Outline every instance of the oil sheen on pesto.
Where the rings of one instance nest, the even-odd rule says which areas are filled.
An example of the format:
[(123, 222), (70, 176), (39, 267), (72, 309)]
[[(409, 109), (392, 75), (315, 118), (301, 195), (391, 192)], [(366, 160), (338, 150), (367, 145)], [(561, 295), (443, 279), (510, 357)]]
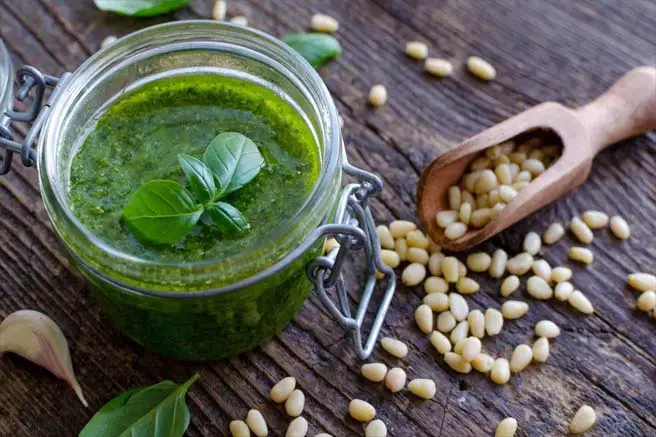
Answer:
[[(118, 250), (146, 259), (169, 262), (224, 258), (260, 243), (292, 218), (309, 196), (317, 179), (320, 165), (317, 145), (313, 134), (304, 119), (291, 104), (266, 87), (243, 79), (216, 75), (192, 75), (162, 79), (146, 85), (120, 98), (102, 114), (73, 159), (70, 177), (70, 198), (73, 209), (84, 226)], [(240, 132), (256, 143), (265, 160), (265, 165), (254, 181), (225, 199), (240, 210), (251, 225), (251, 231), (238, 234), (223, 234), (207, 224), (200, 224), (180, 242), (172, 246), (157, 246), (143, 245), (132, 236), (122, 222), (122, 212), (131, 193), (144, 183), (156, 179), (171, 179), (187, 184), (177, 158), (182, 152), (199, 158), (216, 134), (229, 131)]]

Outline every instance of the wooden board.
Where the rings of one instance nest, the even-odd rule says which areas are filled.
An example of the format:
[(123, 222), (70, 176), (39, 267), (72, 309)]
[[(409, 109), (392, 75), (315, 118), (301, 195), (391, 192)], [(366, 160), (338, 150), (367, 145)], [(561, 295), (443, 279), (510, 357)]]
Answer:
[[(622, 243), (600, 231), (591, 246), (597, 260), (588, 269), (574, 266), (576, 285), (588, 295), (598, 311), (585, 318), (559, 302), (532, 302), (527, 317), (507, 323), (501, 336), (483, 341), (486, 350), (508, 357), (514, 345), (532, 341), (535, 322), (550, 318), (563, 328), (546, 365), (534, 365), (500, 388), (480, 374), (456, 375), (445, 365), (413, 323), (412, 314), (424, 291), (400, 286), (382, 333), (407, 341), (411, 351), (406, 360), (395, 360), (378, 348), (372, 359), (405, 368), (410, 377), (434, 378), (438, 393), (432, 401), (421, 401), (407, 392), (393, 395), (380, 386), (363, 380), (349, 341), (313, 295), (297, 316), (272, 342), (234, 359), (202, 365), (171, 361), (138, 347), (113, 330), (58, 247), (40, 199), (35, 169), (24, 168), (15, 159), (12, 174), (0, 178), (0, 317), (26, 307), (46, 312), (61, 325), (71, 344), (73, 360), (91, 407), (83, 410), (70, 390), (43, 370), (13, 355), (0, 360), (0, 437), (55, 437), (76, 435), (97, 408), (122, 391), (166, 379), (182, 380), (198, 369), (203, 378), (189, 393), (193, 419), (188, 437), (227, 435), (228, 423), (254, 407), (262, 410), (275, 436), (283, 435), (289, 420), (283, 409), (267, 400), (270, 386), (282, 377), (293, 374), (308, 397), (304, 415), (310, 421), (310, 436), (324, 431), (340, 437), (363, 435), (363, 427), (348, 417), (348, 402), (355, 397), (371, 401), (393, 436), (492, 436), (497, 423), (507, 415), (519, 419), (519, 436), (565, 436), (568, 422), (581, 403), (591, 404), (599, 414), (599, 423), (586, 436), (656, 436), (656, 321), (634, 309), (636, 295), (625, 286), (626, 274), (637, 270), (656, 272), (656, 135), (652, 133), (607, 149), (596, 159), (589, 182), (575, 192), (483, 245), (484, 251), (499, 247), (518, 252), (524, 234), (591, 208), (624, 215), (632, 226), (633, 238)], [(654, 63), (656, 57), (656, 5), (653, 1), (487, 0), (229, 0), (229, 15), (247, 14), (252, 25), (278, 36), (304, 29), (314, 11), (334, 15), (342, 25), (337, 35), (345, 48), (344, 55), (320, 71), (345, 121), (344, 134), (351, 163), (381, 174), (386, 184), (385, 193), (373, 204), (380, 223), (399, 218), (415, 220), (415, 188), (420, 170), (437, 154), (460, 140), (544, 100), (555, 100), (575, 107), (595, 97), (631, 67)], [(0, 31), (17, 65), (28, 63), (54, 75), (73, 70), (96, 50), (107, 35), (121, 35), (165, 20), (209, 18), (211, 1), (193, 1), (191, 7), (170, 16), (140, 20), (106, 14), (95, 9), (91, 0), (0, 0)], [(422, 73), (422, 64), (406, 58), (402, 50), (407, 40), (423, 40), (431, 46), (431, 55), (452, 59), (456, 66), (454, 76), (440, 81)], [(480, 55), (497, 66), (498, 79), (486, 85), (467, 74), (462, 63), (471, 54)], [(469, 298), (472, 308), (500, 307), (498, 283), (476, 275), (484, 290)], [(389, 104), (373, 111), (365, 104), (368, 90), (373, 83), (384, 83), (390, 92)], [(544, 257), (553, 265), (565, 262), (569, 238), (546, 251)]]

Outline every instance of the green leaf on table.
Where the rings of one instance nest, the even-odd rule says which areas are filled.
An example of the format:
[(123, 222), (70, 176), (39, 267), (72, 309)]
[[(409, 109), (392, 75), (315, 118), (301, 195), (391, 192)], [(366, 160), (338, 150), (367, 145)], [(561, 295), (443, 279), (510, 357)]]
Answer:
[(342, 52), (342, 48), (339, 42), (333, 36), (322, 33), (301, 33), (297, 34), (290, 34), (281, 39), (295, 50), (312, 65), (315, 69), (320, 67), (330, 60), (339, 56)]
[(191, 194), (179, 182), (168, 180), (154, 180), (148, 182), (140, 187), (133, 193), (124, 210), (123, 215), (126, 224), (130, 231), (141, 241), (156, 244), (173, 244), (177, 242), (194, 227), (202, 215), (203, 207), (197, 204)]
[(80, 433), (78, 437), (182, 437), (189, 426), (190, 420), (190, 412), (185, 400), (187, 390), (200, 378), (197, 374), (181, 385), (170, 381), (164, 381), (149, 387), (132, 390), (120, 395), (100, 409)]
[(170, 12), (188, 6), (191, 0), (94, 0), (97, 7), (101, 10), (129, 16), (142, 17), (146, 17), (158, 15)]
[(209, 205), (206, 209), (207, 213), (216, 227), (225, 232), (241, 232), (250, 229), (250, 225), (238, 209), (227, 203), (219, 201)]
[(203, 161), (211, 170), (219, 183), (219, 198), (239, 189), (256, 177), (260, 170), (264, 165), (264, 160), (255, 143), (244, 135), (234, 132), (225, 132), (216, 136), (210, 143), (203, 156)]
[(189, 155), (181, 154), (178, 157), (180, 164), (189, 181), (192, 191), (200, 202), (205, 204), (213, 200), (217, 190), (213, 174), (209, 168), (200, 160)]

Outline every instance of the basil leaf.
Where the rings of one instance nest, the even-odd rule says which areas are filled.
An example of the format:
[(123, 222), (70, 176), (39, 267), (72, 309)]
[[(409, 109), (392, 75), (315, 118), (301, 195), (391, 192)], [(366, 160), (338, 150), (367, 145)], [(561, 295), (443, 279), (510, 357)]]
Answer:
[(178, 182), (167, 180), (154, 180), (148, 182), (137, 189), (133, 194), (125, 208), (123, 214), (128, 228), (140, 241), (157, 244), (173, 244), (177, 242), (196, 225), (203, 211), (202, 206), (197, 205), (190, 193)]
[(239, 189), (256, 177), (264, 164), (264, 160), (254, 142), (242, 134), (234, 132), (226, 132), (218, 135), (211, 141), (203, 156), (203, 161), (215, 175), (219, 184), (219, 198)]
[(342, 52), (342, 48), (339, 42), (333, 36), (322, 33), (301, 33), (297, 34), (290, 34), (281, 39), (295, 50), (312, 65), (315, 69), (320, 67), (330, 60), (339, 56)]
[(180, 164), (190, 183), (191, 189), (201, 203), (205, 204), (211, 201), (216, 194), (217, 190), (212, 172), (202, 161), (194, 157), (184, 154), (180, 154), (178, 157)]
[(170, 381), (165, 381), (149, 387), (129, 391), (120, 395), (100, 409), (80, 433), (78, 437), (182, 437), (189, 426), (190, 420), (190, 411), (185, 401), (185, 397), (188, 390), (200, 377), (196, 374), (183, 384), (179, 385)]
[(219, 201), (208, 206), (206, 210), (212, 221), (216, 227), (225, 232), (241, 232), (250, 229), (250, 225), (238, 209), (227, 203)]
[(142, 17), (148, 17), (166, 13), (188, 6), (191, 0), (94, 0), (97, 7), (101, 10), (129, 16)]

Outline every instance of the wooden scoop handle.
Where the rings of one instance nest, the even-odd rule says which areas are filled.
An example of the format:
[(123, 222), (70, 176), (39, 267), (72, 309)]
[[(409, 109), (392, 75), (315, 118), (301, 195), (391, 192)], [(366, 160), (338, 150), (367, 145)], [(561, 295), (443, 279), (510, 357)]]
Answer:
[(589, 143), (595, 153), (609, 145), (656, 128), (656, 68), (644, 66), (633, 69), (622, 77), (607, 91), (591, 103), (579, 108), (575, 112), (586, 131), (589, 139)]

